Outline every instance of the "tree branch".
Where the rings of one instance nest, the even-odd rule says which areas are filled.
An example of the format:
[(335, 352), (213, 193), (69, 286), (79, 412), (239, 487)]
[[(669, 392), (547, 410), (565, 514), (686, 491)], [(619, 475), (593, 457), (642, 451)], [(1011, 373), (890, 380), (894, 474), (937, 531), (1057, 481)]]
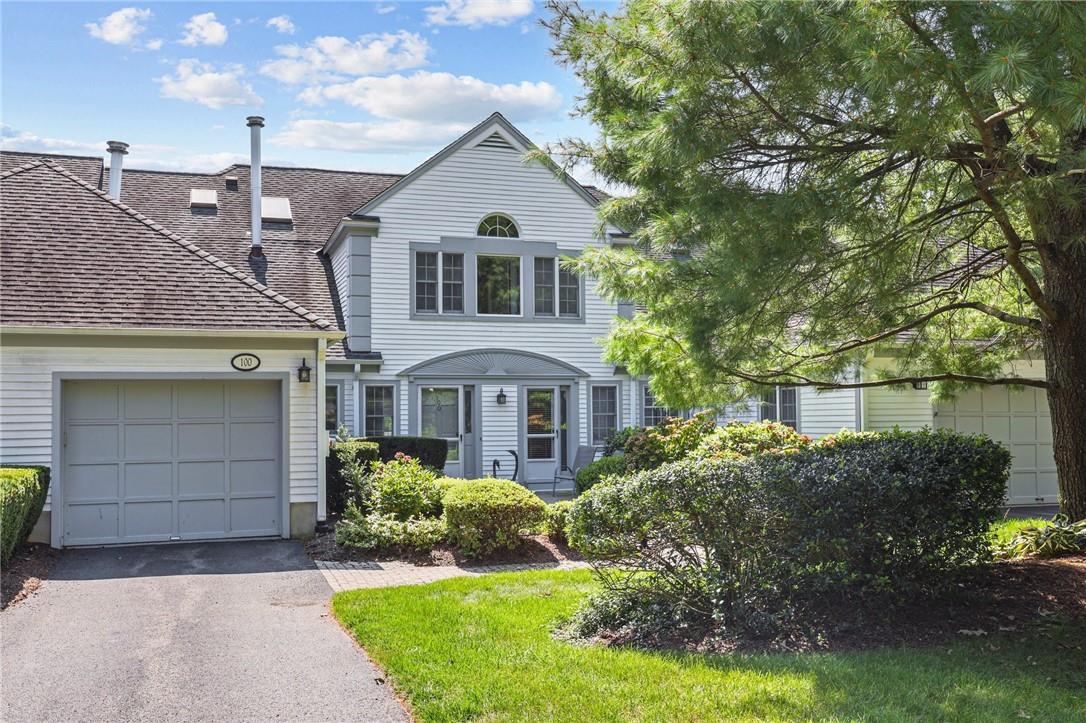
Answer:
[(890, 378), (892, 379), (857, 382), (836, 382), (812, 379), (801, 375), (789, 374), (774, 376), (732, 371), (733, 376), (757, 384), (786, 384), (791, 386), (810, 387), (821, 390), (840, 389), (857, 389), (939, 381), (952, 381), (969, 384), (1005, 386), (1022, 386), (1046, 389), (1051, 385), (1044, 380), (1015, 377), (988, 377), (951, 373), (936, 374)]

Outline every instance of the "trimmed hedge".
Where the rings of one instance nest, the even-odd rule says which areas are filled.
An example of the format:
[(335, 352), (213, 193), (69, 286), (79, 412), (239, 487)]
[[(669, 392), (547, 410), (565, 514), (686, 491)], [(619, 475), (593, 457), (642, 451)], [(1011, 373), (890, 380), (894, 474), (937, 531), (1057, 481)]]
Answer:
[(620, 476), (626, 472), (626, 461), (622, 454), (605, 456), (586, 465), (576, 472), (575, 485), (577, 493), (581, 494), (599, 483), (604, 477), (613, 476)]
[(438, 438), (411, 436), (383, 436), (361, 438), (365, 441), (378, 444), (380, 461), (387, 462), (395, 458), (398, 452), (417, 459), (424, 465), (439, 473), (443, 471), (448, 451), (448, 444), (446, 440)]
[(479, 479), (466, 484), (454, 484), (448, 487), (443, 499), (444, 510), (450, 541), (459, 546), (467, 556), (485, 555), (502, 548), (513, 549), (519, 544), (521, 531), (537, 527), (543, 522), (547, 506), (540, 498), (515, 482), (499, 479)]
[(347, 469), (352, 458), (367, 473), (373, 463), (381, 460), (378, 444), (360, 439), (353, 438), (342, 441), (334, 441), (330, 446), (330, 450), (326, 463), (326, 490), (328, 511), (342, 513), (346, 508), (348, 502), (359, 490), (351, 490), (354, 484), (347, 473)]
[(571, 500), (562, 500), (547, 505), (543, 525), (543, 533), (555, 541), (563, 542), (567, 540), (566, 530), (568, 523), (568, 516), (573, 504)]
[[(1002, 506), (1011, 459), (1008, 450), (985, 436), (927, 431), (837, 435), (790, 453), (766, 453), (743, 459), (687, 459), (591, 488), (573, 504), (567, 530), (572, 546), (604, 565), (601, 578), (610, 595), (593, 616), (588, 610), (581, 620), (604, 620), (608, 626), (653, 621), (667, 625), (693, 621), (763, 634), (802, 620), (806, 605), (846, 604), (853, 594), (874, 594), (895, 601), (932, 592), (951, 583), (951, 572), (990, 558), (988, 530)], [(649, 574), (610, 574), (617, 570)]]
[(0, 564), (6, 564), (16, 547), (28, 537), (41, 514), (48, 491), (50, 476), (50, 468), (42, 466), (1, 466), (0, 471)]

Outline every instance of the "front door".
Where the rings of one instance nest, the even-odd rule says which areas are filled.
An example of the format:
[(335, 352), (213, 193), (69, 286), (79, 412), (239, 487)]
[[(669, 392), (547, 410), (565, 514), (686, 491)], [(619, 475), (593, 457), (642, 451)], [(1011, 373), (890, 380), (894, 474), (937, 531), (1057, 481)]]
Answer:
[(528, 387), (526, 391), (526, 442), (525, 479), (529, 481), (548, 481), (553, 479), (559, 459), (558, 426), (556, 422), (558, 406), (558, 389), (554, 387)]
[(422, 387), (420, 391), (420, 436), (443, 438), (448, 442), (448, 454), (446, 459), (445, 474), (451, 477), (464, 477), (464, 465), (461, 444), (464, 432), (463, 401), (463, 388), (458, 385), (448, 387)]

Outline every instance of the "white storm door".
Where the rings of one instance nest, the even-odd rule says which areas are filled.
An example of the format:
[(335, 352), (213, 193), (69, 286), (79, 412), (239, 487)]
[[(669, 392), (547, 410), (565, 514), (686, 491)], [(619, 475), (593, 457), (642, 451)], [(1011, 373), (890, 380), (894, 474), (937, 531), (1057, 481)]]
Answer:
[(452, 477), (462, 477), (464, 470), (461, 445), (463, 430), (463, 388), (459, 386), (449, 387), (421, 387), (420, 392), (419, 428), (421, 436), (443, 438), (448, 442), (448, 453), (445, 466), (445, 475)]
[(525, 394), (525, 424), (526, 442), (525, 479), (529, 481), (552, 481), (558, 462), (558, 389), (554, 387), (527, 387)]

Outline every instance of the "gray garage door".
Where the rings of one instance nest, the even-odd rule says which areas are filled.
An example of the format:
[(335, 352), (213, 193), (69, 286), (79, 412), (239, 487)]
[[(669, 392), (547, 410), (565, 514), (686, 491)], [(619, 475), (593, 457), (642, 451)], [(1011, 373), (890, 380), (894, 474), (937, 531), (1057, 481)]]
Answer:
[(277, 535), (281, 528), (282, 447), (279, 381), (97, 381), (65, 381), (63, 389), (63, 544), (102, 544)]

